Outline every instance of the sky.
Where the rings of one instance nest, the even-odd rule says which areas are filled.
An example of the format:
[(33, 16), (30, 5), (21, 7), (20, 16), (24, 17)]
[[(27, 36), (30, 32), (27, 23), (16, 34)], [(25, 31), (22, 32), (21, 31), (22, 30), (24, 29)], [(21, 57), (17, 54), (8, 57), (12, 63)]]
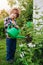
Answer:
[(10, 9), (10, 5), (9, 7), (7, 0), (0, 0), (0, 10), (5, 9), (6, 10)]
[[(0, 10), (5, 9), (7, 11), (9, 11), (10, 7), (8, 4), (7, 0), (0, 0)], [(18, 6), (18, 2), (19, 1), (15, 0), (16, 2), (16, 6), (15, 4), (16, 8)]]

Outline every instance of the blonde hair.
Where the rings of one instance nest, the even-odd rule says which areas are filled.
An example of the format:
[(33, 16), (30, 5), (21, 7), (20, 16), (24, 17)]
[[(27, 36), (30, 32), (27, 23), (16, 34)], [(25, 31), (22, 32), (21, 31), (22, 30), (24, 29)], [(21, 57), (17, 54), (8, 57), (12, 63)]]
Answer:
[(14, 13), (18, 15), (17, 16), (16, 18), (18, 18), (20, 13), (20, 12), (19, 8), (13, 8), (10, 12), (10, 14)]

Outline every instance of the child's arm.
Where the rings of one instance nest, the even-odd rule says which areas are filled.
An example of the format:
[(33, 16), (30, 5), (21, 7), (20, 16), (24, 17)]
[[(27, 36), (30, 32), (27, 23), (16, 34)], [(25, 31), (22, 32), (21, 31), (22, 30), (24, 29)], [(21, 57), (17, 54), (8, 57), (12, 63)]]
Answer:
[(18, 25), (14, 26), (18, 29), (19, 29), (19, 26)]
[(19, 27), (15, 21), (14, 22), (13, 24), (15, 28), (19, 29)]

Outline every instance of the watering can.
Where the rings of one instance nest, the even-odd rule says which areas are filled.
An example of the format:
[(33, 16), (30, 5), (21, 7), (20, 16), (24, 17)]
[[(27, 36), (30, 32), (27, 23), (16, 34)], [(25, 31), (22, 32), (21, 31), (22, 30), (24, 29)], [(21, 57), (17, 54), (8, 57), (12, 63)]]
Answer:
[[(7, 30), (8, 35), (12, 38), (26, 38), (28, 37), (19, 35), (20, 31), (21, 30), (14, 27), (10, 28), (10, 24), (9, 23)], [(26, 26), (27, 24), (27, 27), (32, 27), (32, 22), (27, 22)]]
[(25, 38), (25, 36), (20, 36), (19, 33), (20, 33), (20, 29), (18, 29), (14, 27), (10, 28), (10, 25), (8, 25), (7, 31), (8, 35), (12, 38)]
[(29, 21), (26, 23), (26, 25), (27, 27), (32, 28), (33, 26), (33, 22)]

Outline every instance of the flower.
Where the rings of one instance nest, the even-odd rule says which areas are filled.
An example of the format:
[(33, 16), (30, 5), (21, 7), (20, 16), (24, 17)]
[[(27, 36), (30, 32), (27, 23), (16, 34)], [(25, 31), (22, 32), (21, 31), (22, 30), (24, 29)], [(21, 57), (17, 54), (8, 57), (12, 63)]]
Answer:
[(20, 57), (23, 58), (24, 56), (24, 52), (21, 52)]
[(20, 43), (19, 47), (23, 47), (25, 45), (21, 44)]
[(28, 45), (28, 47), (35, 47), (35, 44), (30, 43), (26, 45)]

